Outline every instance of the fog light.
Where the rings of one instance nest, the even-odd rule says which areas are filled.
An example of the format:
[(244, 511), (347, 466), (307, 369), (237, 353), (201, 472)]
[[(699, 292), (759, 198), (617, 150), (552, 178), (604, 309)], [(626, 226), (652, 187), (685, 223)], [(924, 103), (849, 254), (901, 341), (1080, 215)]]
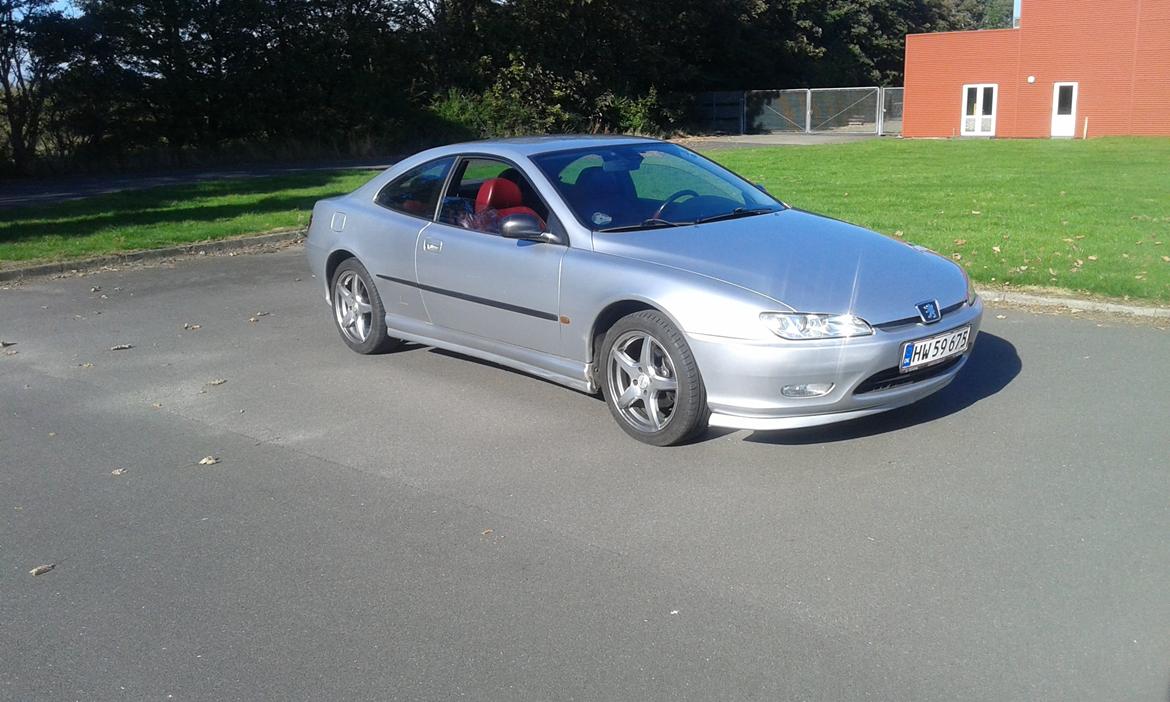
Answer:
[(832, 383), (804, 383), (806, 384), (787, 385), (782, 388), (782, 394), (787, 397), (796, 398), (806, 398), (819, 397), (828, 394), (835, 385)]

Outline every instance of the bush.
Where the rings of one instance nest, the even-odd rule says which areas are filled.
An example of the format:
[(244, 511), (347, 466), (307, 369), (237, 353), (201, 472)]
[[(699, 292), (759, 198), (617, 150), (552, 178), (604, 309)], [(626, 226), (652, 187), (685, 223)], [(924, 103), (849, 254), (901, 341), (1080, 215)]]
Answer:
[(451, 89), (431, 102), (427, 114), (431, 122), (424, 131), (452, 139), (484, 138), (539, 134), (572, 133), (625, 133), (643, 135), (660, 135), (675, 128), (685, 110), (665, 103), (653, 87), (645, 95), (632, 97), (601, 89), (595, 76), (588, 72), (576, 72), (569, 76), (560, 76), (513, 54), (507, 67), (497, 72), (496, 80), (479, 95)]

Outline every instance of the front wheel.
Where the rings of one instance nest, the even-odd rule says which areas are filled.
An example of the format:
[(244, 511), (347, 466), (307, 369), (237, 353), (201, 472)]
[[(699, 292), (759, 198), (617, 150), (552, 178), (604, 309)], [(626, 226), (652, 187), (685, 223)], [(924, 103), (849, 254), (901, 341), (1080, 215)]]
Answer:
[(623, 317), (606, 333), (601, 352), (603, 395), (611, 412), (623, 430), (640, 441), (657, 446), (666, 446), (683, 442), (705, 428), (709, 417), (704, 386), (697, 365), (684, 337), (672, 323), (657, 311), (646, 310)]
[(393, 350), (402, 341), (388, 336), (384, 309), (376, 288), (364, 266), (354, 257), (341, 262), (334, 273), (331, 289), (334, 322), (344, 342), (353, 350), (362, 354), (384, 353)]

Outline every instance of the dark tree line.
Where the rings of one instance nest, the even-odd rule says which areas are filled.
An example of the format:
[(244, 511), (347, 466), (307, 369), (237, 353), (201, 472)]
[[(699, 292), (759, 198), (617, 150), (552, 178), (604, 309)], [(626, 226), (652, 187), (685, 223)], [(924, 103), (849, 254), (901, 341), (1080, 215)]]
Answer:
[(982, 0), (78, 0), (66, 11), (50, 0), (0, 0), (0, 171), (10, 174), (65, 167), (121, 168), (213, 158), (287, 157), (365, 152), (398, 144), (481, 135), (549, 131), (664, 131), (686, 125), (688, 95), (704, 90), (900, 83), (905, 34), (1010, 23), (1010, 1)]

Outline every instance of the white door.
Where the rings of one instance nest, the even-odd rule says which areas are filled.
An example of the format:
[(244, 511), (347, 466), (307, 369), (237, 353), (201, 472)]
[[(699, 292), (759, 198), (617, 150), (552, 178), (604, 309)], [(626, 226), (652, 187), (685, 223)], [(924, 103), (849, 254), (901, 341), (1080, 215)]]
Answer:
[(1053, 93), (1053, 106), (1051, 128), (1051, 137), (1075, 137), (1076, 123), (1076, 111), (1078, 88), (1078, 84), (1074, 82), (1055, 83)]
[(963, 86), (963, 115), (960, 133), (964, 136), (994, 136), (995, 128), (997, 101), (997, 84), (972, 84)]

